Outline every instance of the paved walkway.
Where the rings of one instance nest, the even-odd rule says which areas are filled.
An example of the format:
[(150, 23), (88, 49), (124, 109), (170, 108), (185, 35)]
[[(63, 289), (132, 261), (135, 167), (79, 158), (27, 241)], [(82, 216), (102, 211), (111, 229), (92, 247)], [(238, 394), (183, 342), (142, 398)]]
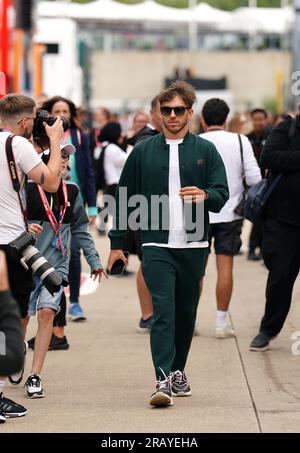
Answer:
[[(264, 353), (248, 352), (248, 344), (257, 329), (264, 306), (264, 295), (266, 271), (262, 264), (247, 262), (244, 255), (236, 259), (235, 272), (235, 285), (231, 308), (232, 321), (237, 333), (237, 339), (218, 340), (213, 338), (215, 309), (214, 288), (216, 275), (213, 256), (209, 263), (203, 297), (200, 303), (198, 320), (201, 336), (194, 338), (187, 371), (193, 390), (192, 398), (176, 399), (174, 406), (166, 409), (152, 409), (148, 407), (148, 399), (154, 387), (154, 379), (149, 350), (149, 336), (135, 333), (139, 312), (134, 278), (111, 279), (100, 286), (97, 293), (82, 298), (82, 304), (87, 312), (88, 322), (79, 324), (69, 323), (67, 336), (71, 346), (69, 351), (49, 351), (43, 375), (46, 398), (42, 400), (26, 400), (22, 387), (16, 388), (6, 385), (6, 395), (28, 407), (28, 416), (18, 420), (9, 420), (0, 428), (0, 432), (210, 432), (300, 432), (300, 392), (299, 387), (300, 357), (292, 354), (292, 333), (300, 330), (299, 284), (295, 287), (293, 307), (282, 333), (272, 344), (272, 349)], [(104, 261), (108, 251), (108, 241), (96, 239)], [(134, 257), (130, 263), (131, 270), (137, 268), (138, 262)], [(31, 323), (29, 335), (33, 334), (35, 325)], [(27, 364), (28, 370), (32, 355), (30, 351)]]

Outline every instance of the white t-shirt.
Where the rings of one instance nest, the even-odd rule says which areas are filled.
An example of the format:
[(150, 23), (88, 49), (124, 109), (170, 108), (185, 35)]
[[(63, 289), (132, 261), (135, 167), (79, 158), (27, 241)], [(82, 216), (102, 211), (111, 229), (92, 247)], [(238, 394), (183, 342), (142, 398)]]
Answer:
[[(17, 238), (25, 229), (24, 221), (17, 193), (13, 188), (8, 166), (5, 149), (5, 145), (7, 137), (12, 134), (8, 132), (0, 132), (0, 244), (4, 245)], [(20, 136), (15, 136), (12, 143), (13, 153), (17, 168), (19, 178), (22, 189), (20, 194), (24, 207), (26, 203), (24, 189), (25, 175), (42, 162), (41, 159), (30, 142), (26, 139)]]
[[(106, 182), (109, 186), (114, 184), (118, 184), (124, 166), (127, 159), (129, 155), (129, 152), (125, 153), (120, 147), (115, 144), (110, 143), (106, 146), (104, 160), (104, 170)], [(102, 145), (103, 147), (107, 144), (103, 143)]]
[[(219, 213), (210, 213), (210, 223), (216, 223), (229, 222), (242, 218), (235, 214), (234, 210), (241, 200), (244, 188), (242, 179), (243, 171), (238, 134), (221, 130), (205, 132), (201, 137), (214, 143), (223, 161), (226, 171), (230, 197), (223, 208)], [(248, 186), (256, 185), (261, 179), (261, 173), (258, 165), (250, 142), (246, 136), (241, 135), (242, 145), (243, 145), (244, 173), (246, 178), (246, 182)]]
[(208, 247), (208, 241), (200, 242), (187, 242), (187, 236), (184, 224), (183, 202), (179, 195), (181, 187), (179, 164), (179, 146), (183, 141), (183, 139), (177, 140), (166, 140), (166, 142), (170, 147), (169, 162), (169, 234), (168, 243), (146, 243), (142, 246), (154, 246), (172, 248), (204, 248)]

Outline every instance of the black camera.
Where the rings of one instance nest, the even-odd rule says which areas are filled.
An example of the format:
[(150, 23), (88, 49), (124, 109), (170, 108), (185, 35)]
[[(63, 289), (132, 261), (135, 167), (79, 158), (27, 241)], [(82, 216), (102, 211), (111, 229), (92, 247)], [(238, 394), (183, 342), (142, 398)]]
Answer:
[[(46, 149), (50, 147), (50, 142), (45, 129), (44, 122), (51, 127), (55, 122), (58, 117), (51, 116), (48, 111), (44, 110), (38, 110), (36, 113), (36, 117), (34, 121), (33, 130), (33, 139), (42, 149)], [(61, 118), (63, 126), (65, 132), (70, 126), (69, 122), (67, 118), (62, 116)]]
[(11, 257), (16, 261), (20, 261), (27, 271), (30, 267), (34, 275), (38, 276), (42, 280), (43, 284), (52, 296), (57, 292), (58, 292), (61, 286), (64, 282), (60, 275), (40, 253), (34, 245), (36, 241), (32, 234), (25, 231), (16, 239), (8, 244)]

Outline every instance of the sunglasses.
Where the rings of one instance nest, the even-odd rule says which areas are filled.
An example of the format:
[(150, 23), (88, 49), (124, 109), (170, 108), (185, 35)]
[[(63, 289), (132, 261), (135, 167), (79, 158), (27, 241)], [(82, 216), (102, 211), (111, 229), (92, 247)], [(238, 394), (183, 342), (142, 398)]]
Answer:
[(185, 106), (179, 106), (173, 107), (163, 106), (160, 108), (161, 114), (165, 117), (170, 116), (173, 110), (176, 116), (182, 116), (185, 114), (186, 110), (189, 110), (189, 108)]

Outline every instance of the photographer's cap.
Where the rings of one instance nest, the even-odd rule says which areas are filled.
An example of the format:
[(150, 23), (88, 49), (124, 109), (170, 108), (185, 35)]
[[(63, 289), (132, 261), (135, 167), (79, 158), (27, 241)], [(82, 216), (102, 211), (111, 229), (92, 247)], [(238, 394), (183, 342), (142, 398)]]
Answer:
[(75, 153), (76, 151), (76, 149), (74, 145), (72, 144), (66, 144), (64, 145), (60, 145), (61, 149), (61, 151), (65, 151), (63, 152), (67, 154), (67, 155), (71, 155)]

